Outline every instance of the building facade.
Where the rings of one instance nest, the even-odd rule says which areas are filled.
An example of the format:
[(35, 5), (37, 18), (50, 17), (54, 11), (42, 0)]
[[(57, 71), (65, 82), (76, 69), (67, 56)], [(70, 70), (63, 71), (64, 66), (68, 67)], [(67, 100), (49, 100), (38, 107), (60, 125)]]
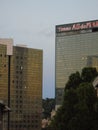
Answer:
[[(8, 57), (6, 54), (7, 47), (6, 45), (2, 45), (2, 42), (6, 42), (7, 44), (7, 40), (6, 39), (2, 39), (0, 43), (1, 43), (0, 46), (0, 100), (4, 100), (2, 101), (6, 104), (8, 104), (8, 95), (10, 96), (10, 106), (11, 110), (10, 115), (10, 125), (9, 123), (10, 130), (40, 130), (41, 128), (41, 123), (42, 103), (42, 81), (43, 61), (43, 54), (42, 50), (36, 49), (27, 48), (25, 47), (13, 46), (13, 54), (14, 55), (10, 56), (10, 95), (9, 95), (8, 91), (8, 66), (9, 62)], [(5, 130), (7, 130), (8, 125), (8, 121), (7, 118), (4, 118), (4, 124)]]
[(98, 20), (93, 20), (95, 21), (88, 21), (76, 23), (67, 24), (61, 25), (57, 25), (56, 28), (56, 58), (55, 62), (56, 66), (56, 105), (58, 106), (61, 104), (63, 96), (63, 92), (66, 84), (71, 73), (73, 73), (77, 71), (81, 71), (81, 69), (87, 66), (89, 66), (96, 67), (98, 71)]

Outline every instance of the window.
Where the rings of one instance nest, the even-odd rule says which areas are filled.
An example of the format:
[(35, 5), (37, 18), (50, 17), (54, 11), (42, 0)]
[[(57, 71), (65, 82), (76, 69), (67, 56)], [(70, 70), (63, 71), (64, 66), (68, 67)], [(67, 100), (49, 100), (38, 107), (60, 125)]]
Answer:
[(20, 57), (16, 56), (16, 60), (17, 59)]
[(3, 56), (6, 57), (6, 54)]
[(6, 67), (6, 64), (3, 66)]
[(93, 27), (92, 32), (97, 32), (98, 30), (98, 28), (94, 28)]

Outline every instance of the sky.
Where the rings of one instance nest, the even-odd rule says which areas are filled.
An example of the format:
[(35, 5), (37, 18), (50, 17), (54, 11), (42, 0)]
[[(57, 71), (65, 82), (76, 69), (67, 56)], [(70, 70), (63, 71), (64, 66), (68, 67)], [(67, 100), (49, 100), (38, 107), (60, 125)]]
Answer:
[(55, 96), (55, 26), (61, 24), (65, 24), (85, 21), (94, 20), (98, 19), (98, 0), (0, 0), (0, 38), (13, 38), (14, 41), (14, 45), (19, 44), (24, 44), (28, 46), (29, 48), (33, 48), (42, 49), (43, 51), (43, 98), (54, 98)]

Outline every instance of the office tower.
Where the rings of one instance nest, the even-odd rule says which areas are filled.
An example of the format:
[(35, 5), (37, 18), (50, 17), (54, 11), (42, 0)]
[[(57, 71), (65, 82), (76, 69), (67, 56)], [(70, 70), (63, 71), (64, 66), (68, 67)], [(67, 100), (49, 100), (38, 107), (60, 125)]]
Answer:
[[(6, 54), (7, 47), (6, 45), (2, 45), (0, 44), (0, 99), (6, 104), (8, 104), (8, 95), (10, 96), (10, 106), (11, 110), (10, 115), (10, 125), (9, 123), (10, 130), (40, 130), (41, 128), (41, 121), (42, 101), (42, 74), (43, 68), (42, 70), (43, 62), (43, 54), (42, 50), (37, 49), (33, 49), (24, 47), (17, 46), (13, 46), (13, 55), (10, 56), (10, 95), (9, 95), (8, 91), (8, 66), (9, 62), (8, 57)], [(4, 118), (4, 126), (5, 130), (7, 130), (8, 125), (7, 122), (7, 118)], [(7, 42), (7, 39), (2, 39), (0, 43), (4, 42), (8, 43)]]
[(74, 23), (61, 25), (57, 25), (56, 28), (56, 58), (55, 62), (56, 66), (56, 104), (57, 106), (61, 105), (62, 100), (63, 96), (63, 92), (65, 87), (65, 85), (68, 80), (69, 75), (77, 71), (81, 71), (81, 69), (87, 66), (89, 66), (96, 67), (98, 70), (98, 20), (93, 20), (95, 21), (89, 21)]

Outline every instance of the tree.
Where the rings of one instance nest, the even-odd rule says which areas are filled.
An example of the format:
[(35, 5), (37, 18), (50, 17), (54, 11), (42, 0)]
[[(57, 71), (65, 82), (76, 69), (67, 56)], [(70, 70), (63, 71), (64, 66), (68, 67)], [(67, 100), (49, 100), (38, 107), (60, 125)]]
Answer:
[(77, 117), (78, 123), (78, 129), (81, 130), (92, 130), (92, 129), (96, 130), (98, 129), (98, 125), (95, 129), (96, 122), (95, 124), (96, 121), (98, 124), (98, 111), (96, 111), (95, 107), (97, 103), (98, 105), (98, 98), (95, 90), (91, 83), (83, 83), (81, 84), (80, 84), (76, 91), (77, 91), (78, 98), (78, 102), (76, 106), (76, 109), (77, 111), (75, 115)]
[(80, 73), (78, 72), (74, 73), (72, 73), (69, 77), (69, 79), (65, 86), (65, 89), (76, 88), (77, 88), (79, 84), (80, 84), (82, 80), (81, 81)]
[(62, 130), (60, 129), (67, 130), (98, 130), (98, 99), (96, 91), (93, 86), (92, 83), (92, 82), (97, 75), (98, 75), (96, 69), (94, 68), (84, 68), (81, 73), (81, 74), (78, 72), (75, 73), (70, 75), (68, 82), (65, 87), (66, 87), (64, 93), (64, 97), (63, 102), (60, 108), (58, 109), (56, 114), (53, 120), (52, 119), (51, 127), (55, 129), (56, 130)]
[(96, 68), (89, 67), (87, 68), (88, 67), (82, 69), (81, 78), (83, 82), (92, 82), (95, 78), (96, 77), (98, 76), (98, 72), (97, 72)]
[(96, 77), (98, 76), (98, 72), (97, 72), (96, 68), (89, 67), (85, 67), (84, 69), (83, 67), (81, 74), (77, 71), (76, 73), (72, 73), (69, 77), (68, 81), (65, 86), (65, 91), (67, 89), (74, 88), (74, 89), (78, 87), (80, 83), (85, 82), (92, 82), (95, 78)]
[(51, 98), (45, 98), (47, 99), (43, 99), (42, 102), (42, 106), (44, 110), (43, 114), (45, 119), (46, 118), (47, 118), (51, 116), (51, 112), (55, 107), (55, 99)]

